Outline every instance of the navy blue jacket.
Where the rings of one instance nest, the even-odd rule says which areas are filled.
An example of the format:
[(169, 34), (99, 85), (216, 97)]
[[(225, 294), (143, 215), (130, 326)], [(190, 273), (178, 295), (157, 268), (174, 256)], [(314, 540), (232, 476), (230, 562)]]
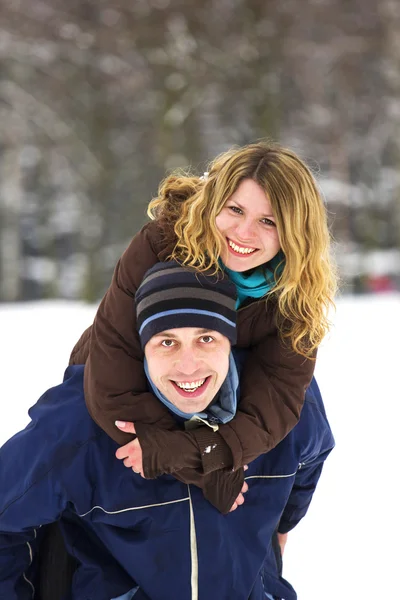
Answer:
[(74, 579), (73, 600), (109, 600), (139, 586), (133, 600), (163, 600), (167, 598), (183, 600), (264, 600), (264, 590), (284, 600), (296, 600), (296, 595), (290, 584), (280, 577), (271, 542), (275, 529), (286, 532), (293, 528), (307, 511), (325, 459), (334, 443), (316, 382), (309, 388), (299, 423), (278, 446), (249, 465), (246, 477), (249, 488), (244, 505), (225, 517), (203, 498), (201, 490), (182, 483), (169, 475), (146, 481), (114, 457), (118, 445), (97, 426), (88, 414), (83, 397), (83, 366), (67, 368), (64, 383), (47, 391), (30, 411), (31, 423), (8, 441), (0, 450), (0, 598), (8, 600), (30, 600), (33, 596), (33, 574), (36, 548), (41, 526), (60, 519), (69, 552), (81, 563)]

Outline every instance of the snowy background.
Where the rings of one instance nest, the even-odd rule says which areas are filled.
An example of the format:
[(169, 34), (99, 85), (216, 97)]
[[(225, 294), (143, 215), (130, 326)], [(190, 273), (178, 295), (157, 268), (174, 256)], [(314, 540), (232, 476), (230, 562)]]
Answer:
[[(363, 600), (400, 597), (397, 587), (399, 533), (398, 514), (398, 475), (394, 459), (398, 455), (399, 385), (400, 293), (377, 296), (347, 297), (338, 302), (332, 332), (321, 348), (316, 371), (337, 445), (327, 462), (310, 511), (304, 521), (290, 534), (285, 556), (285, 575), (297, 590), (299, 600)], [(83, 303), (49, 302), (1, 305), (0, 312), (2, 383), (2, 400), (0, 404), (0, 445), (28, 422), (27, 410), (46, 389), (60, 382), (72, 347), (83, 330), (91, 323), (96, 308)]]

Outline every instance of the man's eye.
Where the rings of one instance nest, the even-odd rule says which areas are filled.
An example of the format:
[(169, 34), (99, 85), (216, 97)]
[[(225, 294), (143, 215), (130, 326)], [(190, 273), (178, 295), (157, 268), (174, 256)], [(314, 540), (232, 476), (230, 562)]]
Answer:
[(235, 213), (238, 214), (243, 214), (243, 212), (239, 207), (233, 206), (232, 206), (227, 207)]
[(207, 344), (208, 344), (215, 340), (214, 339), (212, 336), (206, 335), (207, 336), (202, 336), (200, 339), (201, 342)]
[(162, 345), (165, 347), (173, 347), (171, 346), (175, 345), (175, 341), (170, 339), (166, 339), (162, 341), (161, 344)]

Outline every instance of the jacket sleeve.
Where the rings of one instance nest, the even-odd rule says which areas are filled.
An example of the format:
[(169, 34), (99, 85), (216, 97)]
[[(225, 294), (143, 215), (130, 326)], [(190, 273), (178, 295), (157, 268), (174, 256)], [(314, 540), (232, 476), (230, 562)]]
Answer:
[(305, 393), (312, 378), (315, 366), (315, 360), (306, 358), (290, 350), (281, 340), (275, 326), (269, 335), (249, 349), (242, 372), (240, 402), (236, 417), (230, 422), (220, 427), (219, 432), (230, 448), (234, 459), (233, 468), (236, 469), (252, 461), (260, 455), (272, 449), (288, 434), (297, 423), (304, 403)]
[(291, 493), (281, 518), (278, 528), (278, 533), (286, 533), (293, 529), (306, 514), (310, 505), (314, 493), (323, 468), (323, 463), (330, 451), (329, 449), (325, 454), (318, 457), (313, 463), (299, 466)]
[(184, 469), (173, 474), (177, 479), (186, 483), (191, 483), (202, 489), (203, 494), (206, 499), (223, 514), (227, 514), (241, 491), (244, 481), (244, 470), (240, 469), (233, 471), (229, 469), (221, 469), (213, 471), (205, 475), (199, 474), (195, 469)]
[[(58, 520), (65, 507), (62, 491), (45, 467), (47, 458), (39, 443), (34, 443), (29, 425), (28, 428), (8, 441), (0, 450), (0, 596), (8, 600), (29, 600), (33, 597), (34, 585), (31, 580), (31, 568), (35, 555), (39, 528), (43, 525)], [(32, 458), (32, 448), (34, 448), (34, 454)]]
[[(295, 478), (293, 486), (281, 518), (278, 528), (279, 533), (287, 533), (297, 525), (307, 512), (321, 474), (324, 463), (334, 446), (334, 439), (324, 412), (322, 412), (325, 425), (323, 432), (320, 437), (314, 445), (317, 449), (309, 456), (305, 456), (304, 461), (300, 463)], [(316, 425), (313, 429), (309, 438), (312, 438), (319, 431), (321, 431), (321, 425)]]

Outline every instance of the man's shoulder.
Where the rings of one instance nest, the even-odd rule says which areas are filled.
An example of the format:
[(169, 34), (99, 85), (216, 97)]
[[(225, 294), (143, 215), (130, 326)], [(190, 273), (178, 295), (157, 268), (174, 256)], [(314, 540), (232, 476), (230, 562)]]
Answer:
[(301, 450), (303, 459), (306, 456), (312, 457), (331, 449), (334, 447), (334, 440), (331, 428), (326, 413), (322, 397), (316, 380), (313, 378), (306, 392), (305, 399), (299, 421), (293, 430), (293, 435), (298, 446)]
[(94, 455), (98, 456), (99, 440), (102, 450), (107, 436), (92, 420), (85, 405), (83, 390), (83, 366), (74, 366), (67, 369), (64, 380), (61, 384), (47, 390), (29, 412), (31, 419), (30, 423), (6, 442), (0, 450), (0, 486), (9, 483), (8, 493), (1, 499), (5, 503), (13, 503), (16, 498), (24, 496), (28, 491), (33, 492), (41, 488), (43, 482), (49, 480), (53, 489), (61, 480), (72, 489), (76, 488), (78, 482), (83, 482), (82, 474), (85, 470), (80, 467), (90, 463)]
[(83, 387), (84, 365), (73, 365), (66, 369), (62, 383), (47, 390), (29, 411), (32, 423), (27, 427), (36, 430), (36, 435), (43, 435), (49, 446), (59, 446), (66, 443), (79, 447), (79, 445), (99, 436), (103, 433), (91, 417), (86, 406)]
[(305, 399), (304, 406), (302, 411), (302, 415), (306, 416), (307, 413), (315, 414), (319, 415), (319, 420), (324, 423), (328, 424), (328, 421), (326, 413), (325, 407), (321, 393), (315, 377), (313, 377), (306, 391), (305, 395)]

